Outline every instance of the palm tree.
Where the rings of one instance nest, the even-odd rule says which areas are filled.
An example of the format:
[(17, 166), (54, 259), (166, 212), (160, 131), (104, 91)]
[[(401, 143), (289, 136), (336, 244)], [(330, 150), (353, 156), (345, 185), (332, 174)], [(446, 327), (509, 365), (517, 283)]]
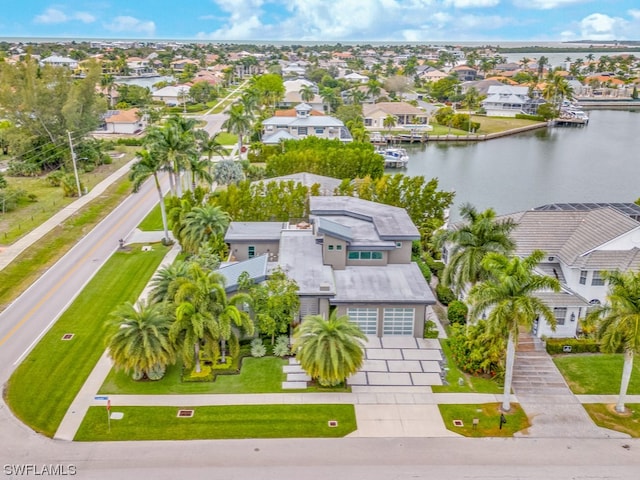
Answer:
[(170, 301), (174, 298), (176, 289), (179, 285), (178, 279), (188, 277), (188, 263), (184, 261), (177, 261), (167, 266), (160, 268), (153, 277), (151, 281), (152, 290), (150, 296), (150, 302), (157, 303)]
[(375, 102), (378, 98), (380, 96), (381, 90), (381, 86), (380, 84), (377, 80), (371, 79), (367, 82), (367, 95)]
[(145, 376), (151, 379), (160, 379), (154, 377), (161, 377), (167, 365), (175, 362), (175, 352), (169, 339), (170, 317), (164, 313), (161, 304), (147, 304), (140, 301), (135, 308), (131, 303), (127, 302), (116, 309), (111, 315), (110, 322), (118, 328), (107, 339), (109, 354), (116, 368), (124, 370), (127, 374), (132, 373), (135, 379), (140, 379)]
[(113, 108), (114, 103), (113, 90), (115, 77), (111, 74), (104, 74), (101, 78), (101, 86), (107, 89), (108, 103), (110, 108)]
[(165, 235), (163, 240), (167, 245), (170, 241), (165, 202), (158, 176), (158, 172), (163, 169), (163, 165), (158, 155), (153, 155), (147, 150), (142, 150), (137, 153), (138, 161), (133, 164), (129, 177), (133, 184), (133, 188), (134, 192), (138, 192), (141, 185), (151, 176), (153, 176), (159, 198), (162, 221)]
[(443, 283), (448, 286), (452, 286), (458, 294), (462, 292), (468, 284), (472, 285), (487, 278), (487, 273), (482, 264), (483, 257), (492, 252), (508, 255), (514, 250), (515, 246), (510, 234), (517, 225), (511, 219), (497, 220), (495, 211), (489, 208), (480, 214), (471, 204), (463, 204), (460, 209), (461, 216), (465, 223), (457, 228), (439, 233), (434, 240), (439, 248), (449, 245), (448, 260), (443, 275)]
[(229, 115), (221, 127), (225, 129), (230, 133), (238, 135), (238, 155), (240, 155), (242, 148), (243, 137), (246, 132), (250, 130), (251, 126), (251, 119), (241, 104), (236, 104), (231, 106), (228, 113)]
[(183, 225), (180, 231), (183, 248), (188, 252), (195, 253), (201, 244), (206, 243), (214, 236), (223, 234), (228, 226), (229, 220), (229, 215), (218, 206), (208, 205), (203, 206), (195, 206), (185, 215)]
[(246, 293), (239, 293), (228, 299), (226, 292), (222, 283), (217, 283), (212, 286), (213, 306), (214, 318), (218, 325), (219, 337), (221, 345), (221, 363), (225, 363), (226, 359), (226, 341), (230, 339), (233, 333), (232, 328), (235, 326), (243, 329), (246, 334), (251, 335), (254, 333), (254, 325), (248, 313), (241, 309), (242, 305), (251, 305), (251, 296)]
[(522, 64), (522, 69), (524, 70), (528, 70), (528, 65), (530, 61), (531, 63), (531, 59), (527, 57), (523, 57), (520, 61), (521, 66)]
[(197, 181), (205, 182), (209, 187), (213, 183), (213, 178), (210, 172), (210, 161), (207, 159), (201, 158), (198, 153), (194, 152), (187, 157), (190, 178), (191, 182), (191, 191), (195, 191), (197, 185)]
[(477, 284), (471, 289), (468, 299), (471, 305), (471, 315), (475, 317), (489, 309), (487, 319), (488, 333), (507, 337), (507, 346), (503, 400), (502, 408), (505, 412), (510, 410), (510, 395), (515, 355), (515, 345), (517, 344), (519, 327), (523, 326), (530, 329), (538, 316), (542, 316), (555, 331), (556, 320), (551, 309), (534, 294), (543, 290), (559, 291), (560, 285), (558, 280), (549, 276), (535, 273), (534, 269), (544, 257), (544, 252), (536, 250), (526, 258), (514, 257), (509, 258), (499, 253), (488, 253), (482, 262), (483, 266), (490, 274), (489, 279)]
[(196, 139), (199, 152), (207, 156), (208, 164), (208, 171), (210, 175), (212, 170), (211, 163), (211, 159), (215, 153), (224, 159), (227, 152), (226, 148), (219, 142), (217, 138), (220, 133), (219, 131), (211, 137), (204, 129), (195, 131)]
[(625, 413), (625, 399), (633, 367), (634, 355), (640, 353), (640, 272), (615, 272), (605, 272), (603, 276), (609, 283), (609, 291), (606, 304), (589, 313), (589, 318), (599, 318), (598, 335), (601, 341), (601, 348), (604, 352), (613, 353), (618, 352), (621, 348), (624, 352), (624, 362), (618, 401), (615, 408), (618, 413)]
[(310, 85), (303, 85), (299, 92), (301, 96), (302, 101), (308, 103), (312, 101), (315, 97), (315, 93), (313, 89)]
[(337, 102), (337, 95), (334, 89), (327, 87), (325, 87), (320, 90), (320, 95), (323, 101), (323, 103), (327, 105), (328, 109), (327, 114), (331, 114), (332, 108)]
[(321, 315), (306, 316), (294, 333), (294, 342), (292, 349), (301, 366), (312, 378), (317, 379), (320, 385), (327, 386), (334, 386), (344, 381), (362, 366), (364, 354), (364, 343), (368, 339), (357, 325), (351, 322), (348, 316), (337, 317), (335, 310), (326, 321)]
[(397, 118), (393, 115), (389, 114), (384, 118), (383, 122), (383, 126), (387, 129), (389, 134), (390, 134), (392, 129), (396, 126), (397, 122)]

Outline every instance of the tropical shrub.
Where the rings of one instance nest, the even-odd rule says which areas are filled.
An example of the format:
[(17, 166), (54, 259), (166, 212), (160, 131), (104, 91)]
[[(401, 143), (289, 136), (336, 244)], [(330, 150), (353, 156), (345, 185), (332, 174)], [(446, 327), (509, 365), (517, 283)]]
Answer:
[(265, 356), (267, 351), (266, 348), (262, 342), (258, 344), (252, 345), (251, 350), (251, 355), (256, 358), (263, 357)]
[(450, 323), (453, 324), (455, 323), (464, 325), (467, 320), (468, 309), (467, 305), (463, 302), (459, 300), (455, 300), (450, 302), (448, 306), (448, 310), (447, 317)]
[(431, 270), (428, 265), (424, 261), (420, 259), (416, 259), (415, 261), (424, 277), (428, 284), (431, 280), (432, 276)]
[(438, 338), (439, 334), (438, 330), (434, 321), (428, 319), (425, 323), (424, 327), (423, 338), (428, 338), (433, 339)]
[(461, 370), (475, 375), (486, 374), (493, 376), (502, 376), (504, 371), (504, 354), (506, 350), (506, 343), (504, 338), (488, 334), (486, 321), (479, 321), (474, 324), (465, 325), (455, 324), (451, 325), (450, 335), (448, 340), (453, 360)]
[(456, 296), (454, 292), (450, 288), (445, 286), (442, 284), (438, 284), (436, 287), (436, 294), (438, 301), (444, 305), (448, 305), (455, 300), (456, 300)]

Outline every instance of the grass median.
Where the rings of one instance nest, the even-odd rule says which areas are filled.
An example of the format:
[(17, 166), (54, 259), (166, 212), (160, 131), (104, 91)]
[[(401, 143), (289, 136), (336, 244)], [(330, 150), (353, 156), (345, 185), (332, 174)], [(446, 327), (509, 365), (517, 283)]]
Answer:
[[(353, 405), (255, 405), (200, 407), (120, 407), (112, 404), (111, 413), (119, 412), (123, 414), (123, 419), (110, 421), (110, 432), (106, 407), (91, 407), (88, 412), (74, 440), (79, 441), (168, 440), (264, 438), (293, 438), (342, 437), (356, 430), (355, 410)], [(193, 417), (178, 417), (178, 409), (193, 409)], [(332, 427), (327, 423), (332, 420), (337, 421), (337, 426)]]
[[(16, 416), (33, 429), (48, 436), (53, 436), (70, 405), (105, 349), (104, 343), (108, 330), (105, 320), (116, 306), (127, 301), (135, 301), (167, 252), (167, 248), (157, 243), (151, 251), (142, 252), (139, 246), (128, 252), (117, 252), (111, 257), (14, 372), (8, 383), (5, 394), (6, 401)], [(69, 333), (75, 335), (69, 340), (62, 340), (63, 335)]]
[[(511, 437), (514, 433), (528, 428), (531, 424), (519, 404), (511, 404), (510, 412), (504, 413), (505, 423), (501, 423), (501, 403), (489, 403), (487, 404), (473, 404), (437, 405), (447, 429), (458, 434), (469, 437)], [(474, 419), (478, 421), (474, 427)]]

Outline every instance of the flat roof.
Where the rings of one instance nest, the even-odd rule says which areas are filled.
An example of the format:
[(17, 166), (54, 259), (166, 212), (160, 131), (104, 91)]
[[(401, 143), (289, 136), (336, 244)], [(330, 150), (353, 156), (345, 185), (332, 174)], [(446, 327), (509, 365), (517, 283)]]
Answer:
[(228, 243), (234, 241), (279, 241), (281, 232), (288, 225), (284, 222), (230, 222), (229, 226), (225, 235), (224, 240)]

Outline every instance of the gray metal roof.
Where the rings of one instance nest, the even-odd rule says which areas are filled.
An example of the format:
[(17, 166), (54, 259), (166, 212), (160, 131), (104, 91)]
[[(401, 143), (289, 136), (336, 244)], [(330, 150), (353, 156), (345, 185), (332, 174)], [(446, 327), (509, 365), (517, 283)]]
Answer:
[(237, 290), (238, 286), (238, 279), (243, 272), (247, 272), (252, 280), (256, 283), (259, 283), (267, 279), (267, 271), (268, 255), (261, 255), (244, 261), (225, 265), (216, 270), (225, 278), (225, 290), (228, 292), (233, 292)]
[(342, 216), (354, 218), (371, 222), (381, 240), (420, 240), (420, 234), (405, 210), (401, 208), (346, 196), (315, 196), (310, 198), (310, 212), (316, 216)]
[(287, 140), (298, 140), (299, 138), (285, 130), (277, 130), (273, 135), (267, 136), (263, 136), (262, 143), (267, 144), (278, 144), (282, 141)]
[(330, 300), (330, 304), (349, 303), (377, 303), (420, 304), (435, 304), (435, 299), (432, 292), (420, 270), (415, 263), (408, 264), (389, 264), (385, 266), (348, 266), (343, 270), (334, 271), (337, 294)]
[(230, 222), (229, 227), (225, 235), (224, 239), (227, 243), (235, 241), (253, 241), (257, 242), (264, 241), (279, 241), (281, 232), (285, 228), (287, 224), (282, 222)]
[(280, 241), (279, 264), (288, 277), (296, 281), (299, 288), (299, 295), (331, 296), (335, 294), (336, 288), (331, 267), (323, 264), (322, 249), (317, 245), (315, 236), (311, 230), (290, 230), (282, 232)]
[(317, 220), (318, 232), (330, 235), (336, 238), (349, 242), (351, 242), (353, 239), (352, 229), (348, 226), (332, 220), (326, 217), (319, 217)]
[(289, 117), (281, 116), (277, 116), (264, 120), (262, 123), (263, 127), (270, 126), (285, 126), (290, 127), (294, 126), (299, 127), (307, 127), (311, 128), (318, 127), (343, 127), (344, 123), (338, 119), (330, 116), (313, 116), (303, 117), (293, 116)]
[[(349, 242), (348, 250), (358, 250), (374, 248), (377, 250), (395, 249), (395, 241), (400, 239), (386, 240), (381, 238), (373, 222), (368, 220), (341, 215), (324, 215), (322, 216), (311, 216), (312, 221), (320, 222), (320, 219), (327, 220), (349, 229), (350, 237), (349, 239), (338, 236), (335, 238), (340, 238)], [(333, 235), (330, 231), (321, 232), (329, 235)]]

